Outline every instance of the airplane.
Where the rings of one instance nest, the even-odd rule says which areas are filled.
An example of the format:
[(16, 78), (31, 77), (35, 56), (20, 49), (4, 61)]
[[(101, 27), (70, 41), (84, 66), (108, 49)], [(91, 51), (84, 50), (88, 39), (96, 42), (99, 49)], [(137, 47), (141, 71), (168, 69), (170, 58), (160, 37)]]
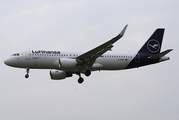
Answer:
[(79, 84), (83, 83), (84, 79), (81, 76), (81, 74), (85, 74), (85, 76), (90, 76), (92, 71), (109, 70), (120, 70), (127, 69), (136, 68), (169, 60), (170, 58), (166, 56), (164, 56), (173, 50), (174, 49), (169, 49), (162, 52), (160, 52), (165, 28), (160, 28), (156, 29), (149, 39), (146, 42), (137, 53), (128, 53), (124, 54), (120, 53), (107, 52), (107, 51), (111, 51), (111, 47), (112, 49), (114, 43), (120, 39), (124, 34), (128, 25), (126, 25), (118, 35), (110, 40), (100, 45), (95, 48), (83, 53), (75, 52), (54, 51), (38, 50), (28, 50), (20, 52), (17, 52), (4, 61), (5, 64), (12, 67), (22, 68), (26, 68), (26, 73), (25, 78), (29, 78), (29, 70), (32, 69), (51, 69), (50, 72), (50, 76), (52, 80), (60, 80), (64, 79), (68, 77), (72, 77), (74, 73), (75, 74), (79, 76), (78, 82)]

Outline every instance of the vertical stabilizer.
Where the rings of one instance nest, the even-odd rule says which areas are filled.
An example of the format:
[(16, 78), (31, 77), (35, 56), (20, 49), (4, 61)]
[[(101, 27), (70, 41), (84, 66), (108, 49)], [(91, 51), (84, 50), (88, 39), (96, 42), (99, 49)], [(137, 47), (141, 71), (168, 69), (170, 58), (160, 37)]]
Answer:
[(147, 41), (139, 51), (138, 53), (147, 54), (155, 54), (160, 53), (162, 42), (164, 33), (164, 29), (162, 28), (160, 28), (156, 30)]

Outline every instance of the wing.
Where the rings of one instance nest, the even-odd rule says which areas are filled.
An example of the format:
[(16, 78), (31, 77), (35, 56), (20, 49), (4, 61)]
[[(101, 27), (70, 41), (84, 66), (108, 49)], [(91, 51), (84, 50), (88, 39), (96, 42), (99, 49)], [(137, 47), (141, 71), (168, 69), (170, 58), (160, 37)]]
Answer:
[(95, 61), (96, 59), (109, 50), (112, 50), (110, 49), (114, 46), (112, 44), (119, 40), (124, 34), (128, 25), (126, 25), (120, 33), (121, 34), (119, 34), (115, 37), (99, 46), (83, 54), (82, 54), (76, 58), (79, 64), (80, 66), (80, 64), (83, 65), (85, 64), (89, 67), (91, 67)]

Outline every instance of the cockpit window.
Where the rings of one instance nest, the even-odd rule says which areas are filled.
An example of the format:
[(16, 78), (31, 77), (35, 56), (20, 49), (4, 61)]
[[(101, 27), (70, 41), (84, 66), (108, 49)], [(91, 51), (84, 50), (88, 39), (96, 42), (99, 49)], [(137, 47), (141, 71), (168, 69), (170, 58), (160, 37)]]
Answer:
[(19, 56), (19, 53), (14, 53), (16, 54), (10, 55), (13, 56)]

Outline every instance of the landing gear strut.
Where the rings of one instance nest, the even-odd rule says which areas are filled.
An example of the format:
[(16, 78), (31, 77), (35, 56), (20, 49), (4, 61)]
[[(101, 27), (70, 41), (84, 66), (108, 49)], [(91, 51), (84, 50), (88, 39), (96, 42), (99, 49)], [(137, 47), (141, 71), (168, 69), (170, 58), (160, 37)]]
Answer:
[[(80, 84), (84, 82), (84, 80), (81, 76), (80, 72), (75, 74), (79, 75), (78, 83)], [(86, 76), (90, 76), (91, 75), (91, 71), (90, 70), (86, 70), (85, 74)]]
[(27, 75), (26, 73), (25, 78), (28, 78), (29, 76), (29, 70), (31, 69), (27, 68), (26, 67), (26, 71)]
[(82, 78), (80, 73), (76, 73), (79, 75), (78, 83), (80, 84), (84, 82), (84, 79)]

